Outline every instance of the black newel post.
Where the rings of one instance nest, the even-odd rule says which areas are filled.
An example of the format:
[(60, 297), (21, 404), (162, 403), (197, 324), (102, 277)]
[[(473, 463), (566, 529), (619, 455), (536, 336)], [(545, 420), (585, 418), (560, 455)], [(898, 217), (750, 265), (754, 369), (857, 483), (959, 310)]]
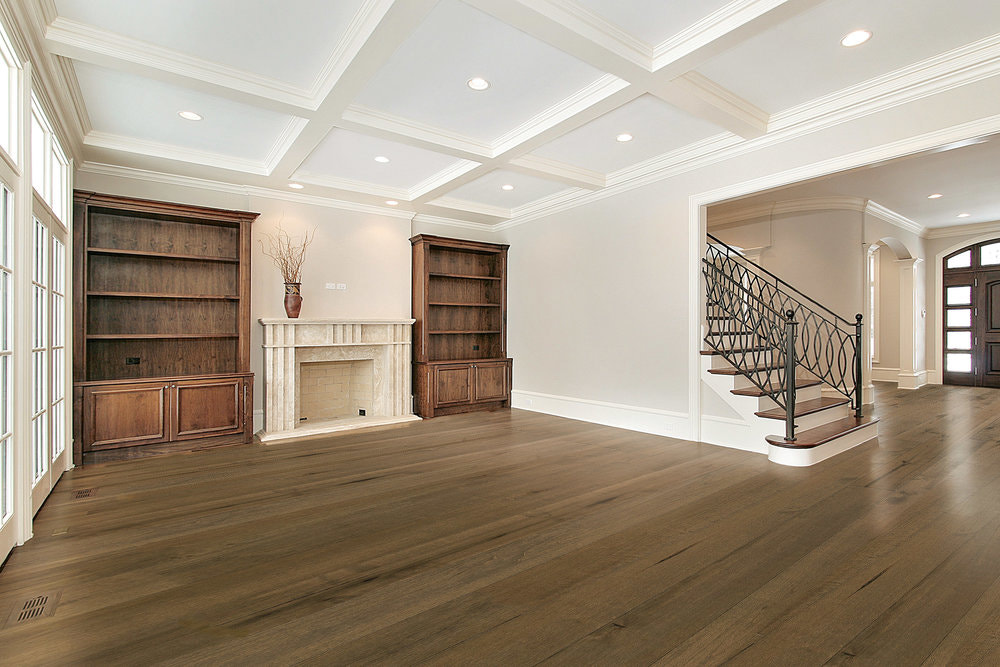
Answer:
[(785, 391), (786, 431), (785, 440), (791, 442), (795, 441), (795, 428), (794, 419), (796, 396), (795, 380), (796, 368), (795, 350), (796, 328), (796, 323), (794, 319), (794, 311), (788, 310), (786, 314), (786, 330)]

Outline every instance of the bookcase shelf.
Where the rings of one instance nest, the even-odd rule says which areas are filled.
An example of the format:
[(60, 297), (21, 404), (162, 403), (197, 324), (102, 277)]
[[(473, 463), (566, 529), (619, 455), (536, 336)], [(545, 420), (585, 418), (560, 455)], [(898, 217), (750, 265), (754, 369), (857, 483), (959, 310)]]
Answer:
[(510, 407), (511, 360), (506, 357), (506, 266), (507, 246), (424, 235), (412, 237), (413, 256), (414, 378), (415, 411), (424, 418), (464, 411)]
[(151, 201), (80, 191), (74, 192), (74, 281), (77, 287), (74, 305), (74, 378), (75, 384), (74, 461), (87, 462), (87, 455), (98, 451), (190, 439), (223, 438), (247, 441), (252, 437), (252, 376), (250, 372), (250, 225), (258, 214)]

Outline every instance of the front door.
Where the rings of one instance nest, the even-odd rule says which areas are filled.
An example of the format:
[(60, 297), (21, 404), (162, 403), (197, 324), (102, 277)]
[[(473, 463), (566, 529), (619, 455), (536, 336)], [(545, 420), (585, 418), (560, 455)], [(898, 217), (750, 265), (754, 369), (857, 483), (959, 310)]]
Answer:
[(943, 279), (944, 331), (944, 383), (972, 386), (1000, 387), (1000, 239), (968, 247), (945, 258)]
[(979, 272), (976, 277), (974, 290), (977, 294), (976, 307), (977, 314), (975, 318), (977, 326), (974, 333), (973, 361), (974, 371), (979, 386), (1000, 387), (1000, 270)]

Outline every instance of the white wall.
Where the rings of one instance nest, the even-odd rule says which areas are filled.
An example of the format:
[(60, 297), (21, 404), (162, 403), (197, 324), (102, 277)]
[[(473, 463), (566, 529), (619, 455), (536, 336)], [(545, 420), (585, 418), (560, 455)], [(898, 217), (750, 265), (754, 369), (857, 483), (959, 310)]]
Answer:
[[(663, 411), (677, 434), (684, 430), (677, 416), (700, 410), (700, 391), (688, 335), (700, 327), (700, 315), (694, 320), (689, 295), (698, 294), (689, 265), (690, 248), (697, 244), (700, 232), (691, 230), (691, 201), (717, 201), (910, 152), (916, 135), (926, 144), (938, 140), (935, 132), (997, 113), (992, 101), (1000, 92), (999, 76), (786, 141), (767, 145), (755, 151), (618, 194), (595, 195), (596, 201), (505, 229), (503, 235), (511, 245), (509, 309), (510, 350), (514, 360), (514, 405), (525, 405), (529, 395), (554, 395), (577, 404), (580, 416), (587, 414), (587, 400), (616, 405), (619, 425), (643, 428), (628, 408)], [(843, 292), (842, 307), (850, 311), (861, 293), (861, 271)], [(862, 235), (853, 236), (858, 263), (863, 259)], [(823, 239), (836, 240), (836, 235), (817, 228)], [(686, 422), (697, 433), (696, 419)], [(899, 147), (883, 148), (898, 141)]]
[(760, 254), (759, 264), (835, 313), (852, 322), (856, 313), (861, 312), (863, 304), (864, 256), (862, 248), (862, 213), (842, 210), (811, 211), (779, 215), (768, 221), (750, 221), (745, 224), (718, 229), (712, 228), (712, 207), (708, 211), (708, 225), (710, 233), (728, 244), (746, 248), (758, 246), (767, 238), (769, 242)]

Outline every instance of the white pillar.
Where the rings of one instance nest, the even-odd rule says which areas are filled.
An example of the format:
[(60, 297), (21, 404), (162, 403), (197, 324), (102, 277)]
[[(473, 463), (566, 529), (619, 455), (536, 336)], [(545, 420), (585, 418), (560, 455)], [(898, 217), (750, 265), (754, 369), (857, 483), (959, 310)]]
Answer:
[(927, 374), (924, 361), (923, 346), (925, 307), (922, 288), (923, 260), (919, 258), (896, 260), (899, 271), (900, 318), (899, 325), (899, 350), (900, 362), (898, 388), (903, 389), (915, 389), (925, 384)]

